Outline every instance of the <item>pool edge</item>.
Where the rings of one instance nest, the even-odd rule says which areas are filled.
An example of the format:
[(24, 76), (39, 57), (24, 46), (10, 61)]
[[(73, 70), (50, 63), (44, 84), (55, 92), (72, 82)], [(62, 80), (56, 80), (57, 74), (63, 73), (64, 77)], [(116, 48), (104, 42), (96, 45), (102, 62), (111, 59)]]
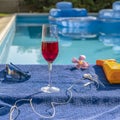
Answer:
[(1, 31), (0, 36), (0, 46), (2, 44), (4, 39), (9, 31), (11, 26), (12, 26), (15, 21), (16, 17), (16, 14), (12, 15), (10, 20), (6, 23), (5, 28)]

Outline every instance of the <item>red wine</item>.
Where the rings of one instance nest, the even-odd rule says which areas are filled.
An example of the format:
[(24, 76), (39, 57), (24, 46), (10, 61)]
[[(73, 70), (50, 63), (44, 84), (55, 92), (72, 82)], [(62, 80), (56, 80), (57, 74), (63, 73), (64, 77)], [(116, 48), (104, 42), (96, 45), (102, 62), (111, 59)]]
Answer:
[(43, 41), (42, 44), (42, 54), (46, 61), (51, 62), (53, 62), (57, 56), (58, 54), (58, 50), (59, 52), (58, 47), (58, 41), (50, 41), (52, 42), (48, 41), (50, 42), (46, 41)]

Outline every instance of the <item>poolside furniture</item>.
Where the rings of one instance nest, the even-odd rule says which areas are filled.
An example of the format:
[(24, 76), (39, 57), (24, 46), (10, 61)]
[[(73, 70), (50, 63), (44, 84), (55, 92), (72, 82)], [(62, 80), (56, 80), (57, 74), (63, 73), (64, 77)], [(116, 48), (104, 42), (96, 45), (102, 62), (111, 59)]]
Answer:
[(57, 2), (56, 4), (56, 8), (59, 9), (68, 9), (73, 8), (73, 4), (70, 2), (62, 1), (64, 2)]
[(70, 2), (59, 2), (56, 4), (56, 8), (52, 8), (49, 13), (49, 20), (50, 24), (56, 24), (58, 27), (59, 34), (63, 36), (68, 36), (72, 38), (87, 38), (96, 37), (98, 34), (98, 22), (99, 22), (97, 18), (98, 17), (93, 16), (89, 16), (86, 14), (88, 14), (86, 9), (84, 8), (74, 8), (72, 7), (72, 3)]
[(120, 29), (119, 31), (120, 25), (120, 11), (118, 11), (111, 9), (102, 9), (104, 10), (100, 10), (99, 13), (98, 17), (99, 17), (100, 22), (101, 26), (100, 24), (100, 29), (99, 30), (101, 31), (98, 31), (102, 34), (109, 35), (107, 34), (111, 35), (115, 35), (120, 34)]
[(117, 1), (113, 3), (112, 8), (113, 9), (104, 9), (100, 10), (98, 14), (99, 24), (99, 40), (103, 42), (105, 44), (103, 45), (109, 46), (113, 46), (113, 50), (117, 53), (119, 53), (120, 51), (120, 1)]
[(116, 11), (120, 10), (120, 1), (115, 1), (117, 2), (114, 2), (112, 6), (113, 10), (117, 10)]
[(98, 16), (98, 17), (100, 21), (100, 25), (101, 23), (100, 27), (100, 31), (98, 31), (102, 34), (107, 35), (114, 35), (112, 36), (116, 35), (120, 35), (120, 29), (119, 31), (120, 25), (120, 1), (117, 1), (113, 3), (112, 9), (103, 9), (99, 11)]

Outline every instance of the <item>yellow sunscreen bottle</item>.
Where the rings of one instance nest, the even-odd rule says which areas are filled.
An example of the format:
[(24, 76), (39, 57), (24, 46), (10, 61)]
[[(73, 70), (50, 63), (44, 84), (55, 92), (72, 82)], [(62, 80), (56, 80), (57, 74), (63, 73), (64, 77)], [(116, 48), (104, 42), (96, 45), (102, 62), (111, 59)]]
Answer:
[(102, 66), (106, 76), (107, 80), (112, 84), (120, 84), (120, 63), (118, 63), (113, 59), (110, 59), (106, 60), (97, 60), (96, 63), (97, 65)]

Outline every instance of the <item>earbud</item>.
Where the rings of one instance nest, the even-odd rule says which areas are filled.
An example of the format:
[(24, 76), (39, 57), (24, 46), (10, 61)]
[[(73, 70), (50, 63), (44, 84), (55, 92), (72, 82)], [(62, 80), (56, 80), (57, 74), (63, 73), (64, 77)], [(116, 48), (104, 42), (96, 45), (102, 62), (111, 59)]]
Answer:
[(91, 74), (87, 73), (89, 74), (84, 74), (83, 76), (84, 78), (92, 80), (93, 79)]

